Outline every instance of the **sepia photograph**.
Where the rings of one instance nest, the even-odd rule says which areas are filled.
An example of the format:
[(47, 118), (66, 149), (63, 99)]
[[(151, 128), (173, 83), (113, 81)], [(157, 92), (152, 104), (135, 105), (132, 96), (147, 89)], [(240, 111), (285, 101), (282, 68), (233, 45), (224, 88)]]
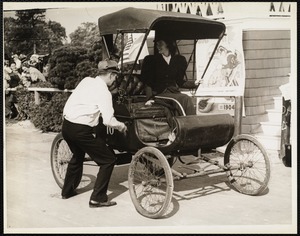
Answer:
[(297, 234), (297, 2), (242, 2), (237, 1), (189, 2), (20, 2), (4, 1), (2, 5), (3, 51), (3, 205), (3, 234), (126, 234), (131, 233), (160, 234)]

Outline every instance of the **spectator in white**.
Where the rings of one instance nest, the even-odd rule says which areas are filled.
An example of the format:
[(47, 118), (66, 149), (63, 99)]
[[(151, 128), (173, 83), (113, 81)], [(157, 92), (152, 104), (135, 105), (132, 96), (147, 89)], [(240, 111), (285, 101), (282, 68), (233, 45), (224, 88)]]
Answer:
[(115, 164), (116, 158), (114, 154), (106, 145), (106, 136), (100, 132), (95, 132), (95, 127), (103, 125), (113, 128), (122, 133), (126, 133), (127, 129), (125, 124), (117, 120), (114, 116), (114, 111), (112, 101), (112, 96), (108, 88), (115, 82), (118, 71), (117, 63), (115, 61), (108, 60), (104, 61), (100, 61), (98, 65), (99, 75), (94, 78), (90, 77), (84, 78), (77, 86), (70, 96), (65, 105), (63, 112), (64, 119), (62, 127), (62, 134), (69, 146), (73, 154), (72, 158), (69, 162), (62, 191), (62, 198), (66, 199), (77, 194), (75, 190), (76, 179), (81, 178), (84, 159), (86, 152), (100, 167), (89, 202), (89, 207), (107, 207), (116, 205), (116, 202), (108, 200), (107, 191), (111, 175)]
[(43, 72), (42, 72), (46, 79), (48, 76), (50, 68), (50, 64), (48, 63), (44, 66), (43, 67)]
[[(10, 75), (12, 73), (12, 69), (9, 66), (9, 60), (5, 60), (4, 63), (4, 69), (3, 67), (4, 75), (4, 89), (6, 89), (10, 87), (10, 85), (9, 83), (11, 78)], [(12, 106), (12, 102), (10, 98), (11, 94), (9, 91), (5, 91), (5, 116), (9, 118), (12, 118), (13, 114), (13, 112), (11, 108)]]
[(18, 70), (20, 70), (22, 65), (22, 64), (21, 60), (20, 60), (18, 55), (16, 54), (15, 53), (12, 57), (14, 62), (15, 62), (16, 68)]
[[(4, 84), (5, 88), (16, 88), (19, 86), (20, 78), (14, 72), (12, 68), (14, 68), (16, 64), (12, 63), (13, 66), (10, 67), (9, 64), (9, 60), (5, 60), (4, 65)], [(17, 100), (14, 92), (6, 91), (5, 92), (5, 111), (6, 117), (10, 118), (10, 119), (17, 115), (18, 113), (17, 104)]]
[[(3, 67), (4, 73), (4, 78), (7, 83), (8, 83), (9, 80), (10, 82), (11, 77), (10, 79), (10, 75), (12, 72), (12, 70), (9, 65), (9, 60), (5, 60), (4, 65), (4, 69)], [(8, 86), (9, 88), (9, 85)]]
[[(10, 68), (12, 69), (12, 73), (10, 75), (11, 79), (10, 80), (10, 87), (18, 89), (24, 86), (22, 79), (22, 77), (17, 67), (15, 62), (12, 62)], [(17, 94), (13, 94), (14, 97), (13, 97), (12, 101), (14, 102), (14, 106), (16, 107), (18, 114), (16, 118), (14, 119), (20, 120), (24, 118), (25, 120), (26, 118), (26, 117), (25, 113), (20, 110), (20, 108), (18, 104), (19, 101), (17, 96), (15, 95)]]
[(20, 59), (22, 63), (26, 61), (27, 57), (26, 55), (22, 54), (19, 55), (19, 59)]
[[(21, 80), (21, 84), (22, 82), (23, 86), (28, 88), (28, 86), (29, 88), (31, 84), (31, 80), (30, 76), (29, 71), (26, 67), (22, 67)], [(28, 71), (25, 71), (26, 70)]]
[(16, 66), (18, 65), (14, 62), (12, 62), (10, 66), (10, 67), (12, 71), (11, 77), (12, 76), (17, 76), (19, 79), (21, 76), (21, 75), (18, 69), (20, 69)]
[[(3, 82), (4, 84), (4, 88), (5, 90), (10, 87), (10, 83), (9, 85), (11, 79), (10, 74), (12, 73), (12, 69), (9, 66), (9, 60), (5, 60), (4, 62), (4, 66), (3, 70), (4, 74), (4, 78)], [(5, 91), (5, 114), (7, 118), (9, 115), (12, 116), (11, 106), (11, 102), (9, 98), (10, 97), (10, 93), (9, 91)]]
[(43, 70), (43, 57), (44, 57), (43, 55), (33, 54), (30, 58), (28, 62), (29, 64), (30, 65), (38, 69), (38, 70), (42, 72)]
[(23, 71), (24, 71), (30, 74), (31, 80), (33, 83), (41, 81), (46, 81), (46, 79), (44, 75), (36, 68), (32, 66), (28, 65), (28, 63), (24, 63), (24, 66), (22, 67)]
[(40, 62), (39, 57), (39, 55), (35, 54), (33, 54), (30, 58), (30, 63), (33, 65), (35, 65)]

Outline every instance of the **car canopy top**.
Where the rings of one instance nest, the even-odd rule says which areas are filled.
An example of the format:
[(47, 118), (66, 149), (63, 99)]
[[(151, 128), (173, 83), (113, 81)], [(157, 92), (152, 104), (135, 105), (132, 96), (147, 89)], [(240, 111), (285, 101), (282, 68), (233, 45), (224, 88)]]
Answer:
[(130, 7), (101, 17), (98, 19), (98, 23), (101, 36), (116, 34), (122, 32), (148, 32), (154, 29), (157, 33), (165, 35), (174, 39), (218, 39), (224, 34), (226, 26), (220, 22), (204, 18), (196, 15), (173, 12), (145, 9), (139, 9)]

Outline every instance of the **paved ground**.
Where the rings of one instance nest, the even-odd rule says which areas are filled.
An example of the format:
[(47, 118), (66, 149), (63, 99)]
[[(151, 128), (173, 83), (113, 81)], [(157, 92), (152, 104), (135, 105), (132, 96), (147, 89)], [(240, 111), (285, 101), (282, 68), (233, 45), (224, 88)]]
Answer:
[[(174, 192), (169, 214), (165, 218), (153, 220), (143, 217), (136, 211), (129, 196), (127, 178), (128, 165), (119, 166), (115, 167), (109, 189), (109, 197), (117, 201), (118, 205), (110, 208), (104, 208), (92, 209), (87, 206), (97, 168), (93, 166), (85, 166), (84, 176), (90, 183), (84, 188), (78, 190), (80, 194), (67, 200), (60, 199), (60, 189), (55, 182), (51, 172), (49, 154), (52, 141), (56, 133), (42, 133), (33, 127), (29, 121), (22, 122), (6, 123), (5, 137), (4, 182), (4, 226), (5, 232), (17, 232), (21, 233), (28, 232), (68, 233), (72, 232), (81, 233), (127, 233), (131, 232), (152, 233), (287, 233), (297, 233), (296, 222), (297, 209), (296, 200), (296, 172), (295, 168), (286, 167), (279, 161), (272, 161), (272, 171), (268, 189), (261, 196), (249, 196), (238, 193), (229, 187), (226, 176), (222, 174), (179, 181), (175, 182)], [(178, 196), (185, 195), (188, 199)], [(272, 157), (274, 160), (278, 157)]]

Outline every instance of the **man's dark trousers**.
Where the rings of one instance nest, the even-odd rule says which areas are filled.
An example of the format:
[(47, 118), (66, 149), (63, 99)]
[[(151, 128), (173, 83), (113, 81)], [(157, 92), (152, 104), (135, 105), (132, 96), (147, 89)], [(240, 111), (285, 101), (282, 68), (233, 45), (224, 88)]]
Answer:
[(63, 137), (68, 144), (73, 154), (72, 158), (68, 166), (66, 175), (64, 185), (62, 189), (62, 196), (66, 196), (71, 193), (76, 189), (74, 185), (77, 178), (78, 180), (78, 175), (82, 175), (83, 163), (86, 152), (98, 166), (100, 166), (98, 174), (95, 182), (94, 189), (90, 198), (92, 200), (100, 202), (104, 202), (108, 200), (107, 193), (108, 186), (110, 179), (116, 160), (115, 155), (110, 151), (106, 145), (105, 140), (105, 135), (98, 133), (95, 136), (95, 128), (85, 125), (72, 123), (65, 119), (64, 118), (62, 129), (62, 133)]

